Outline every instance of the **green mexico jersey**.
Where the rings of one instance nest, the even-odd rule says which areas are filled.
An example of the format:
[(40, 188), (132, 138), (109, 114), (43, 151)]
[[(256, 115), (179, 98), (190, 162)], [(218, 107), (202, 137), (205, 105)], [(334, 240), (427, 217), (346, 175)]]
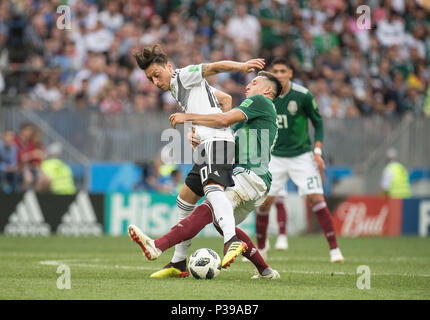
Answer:
[(241, 110), (245, 115), (247, 119), (238, 123), (233, 126), (233, 130), (235, 134), (235, 140), (236, 144), (235, 151), (235, 163), (234, 167), (241, 167), (252, 171), (264, 180), (269, 190), (271, 185), (272, 177), (268, 167), (271, 155), (277, 135), (276, 112), (275, 106), (271, 100), (261, 95), (255, 95), (246, 99), (236, 108)]
[(277, 113), (278, 137), (272, 154), (281, 157), (294, 157), (312, 150), (312, 146), (308, 130), (308, 120), (309, 118), (315, 130), (314, 140), (323, 142), (323, 121), (314, 98), (310, 91), (304, 87), (290, 81), (290, 89), (283, 97), (279, 96), (274, 102)]

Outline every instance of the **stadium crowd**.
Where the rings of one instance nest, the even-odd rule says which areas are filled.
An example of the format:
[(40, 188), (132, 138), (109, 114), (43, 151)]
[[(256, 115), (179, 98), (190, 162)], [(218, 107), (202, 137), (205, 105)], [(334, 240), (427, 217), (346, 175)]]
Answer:
[(0, 193), (11, 193), (25, 191), (30, 189), (39, 192), (50, 192), (58, 194), (72, 194), (76, 191), (71, 170), (69, 166), (60, 159), (62, 151), (62, 145), (58, 142), (47, 146), (43, 143), (42, 132), (38, 127), (30, 123), (21, 123), (18, 133), (8, 129), (1, 134), (0, 145)]
[[(105, 113), (126, 112), (144, 112), (148, 110), (176, 111), (176, 104), (169, 93), (162, 93), (148, 82), (143, 71), (136, 66), (132, 53), (146, 45), (160, 43), (176, 66), (225, 59), (244, 61), (253, 57), (264, 57), (268, 63), (275, 56), (287, 56), (293, 68), (295, 80), (310, 88), (316, 98), (323, 116), (340, 118), (374, 115), (392, 116), (408, 114), (418, 116), (430, 116), (430, 11), (421, 5), (422, 0), (371, 0), (367, 1), (267, 0), (229, 1), (211, 0), (158, 1), (146, 0), (78, 0), (66, 1), (71, 11), (70, 29), (58, 27), (62, 10), (57, 14), (57, 9), (64, 1), (31, 0), (23, 1), (10, 1), (0, 3), (0, 87), (4, 105), (9, 102), (38, 110), (61, 110), (66, 108), (79, 110), (98, 110)], [(236, 104), (243, 96), (244, 85), (247, 81), (245, 74), (220, 74), (210, 80), (212, 85), (231, 94)], [(359, 15), (355, 10), (364, 3), (371, 8), (371, 30), (359, 29), (357, 23)]]
[[(16, 105), (37, 110), (92, 110), (104, 113), (160, 111), (172, 112), (178, 109), (169, 92), (163, 93), (149, 83), (143, 71), (136, 66), (132, 53), (147, 45), (160, 43), (176, 66), (227, 59), (245, 61), (254, 57), (265, 57), (268, 63), (276, 56), (287, 56), (294, 71), (294, 80), (310, 88), (316, 98), (322, 115), (327, 118), (341, 118), (378, 115), (389, 117), (409, 115), (430, 117), (430, 11), (421, 0), (318, 1), (314, 0), (250, 0), (246, 1), (194, 0), (177, 1), (125, 0), (73, 0), (65, 3), (71, 9), (70, 29), (63, 29), (57, 8), (65, 1), (29, 0), (25, 1), (0, 1), (0, 79), (1, 107)], [(33, 125), (23, 124), (19, 132), (4, 131), (0, 143), (0, 189), (5, 192), (33, 189), (37, 191), (48, 189), (48, 169), (42, 170), (41, 163), (52, 158), (53, 153), (43, 146), (40, 130)], [(142, 180), (135, 186), (135, 190), (152, 190), (164, 193), (176, 193), (183, 179), (181, 170), (161, 164), (155, 159), (152, 163), (142, 165)], [(244, 73), (219, 74), (208, 79), (212, 85), (231, 94), (236, 105), (243, 97), (244, 85), (250, 80)], [(359, 29), (357, 9), (363, 3), (371, 8), (371, 30)]]
[[(177, 109), (169, 93), (162, 93), (148, 82), (143, 71), (138, 68), (131, 54), (146, 45), (160, 43), (176, 66), (226, 59), (244, 61), (253, 57), (264, 57), (268, 63), (275, 56), (287, 56), (293, 68), (295, 80), (310, 88), (316, 97), (322, 116), (339, 118), (378, 115), (390, 117), (400, 115), (430, 116), (430, 8), (425, 8), (423, 0), (320, 1), (316, 0), (250, 0), (246, 1), (196, 0), (173, 1), (161, 0), (74, 0), (66, 2), (71, 12), (70, 29), (62, 28), (62, 10), (57, 14), (57, 9), (65, 1), (29, 0), (25, 1), (0, 1), (0, 87), (4, 106), (13, 103), (38, 110), (98, 110), (103, 113), (156, 111), (163, 110), (169, 112)], [(246, 75), (234, 73), (218, 75), (209, 80), (212, 85), (231, 94), (235, 104), (243, 98), (244, 85), (248, 80)], [(363, 3), (371, 8), (371, 30), (360, 29), (357, 23), (359, 15), (355, 11)]]

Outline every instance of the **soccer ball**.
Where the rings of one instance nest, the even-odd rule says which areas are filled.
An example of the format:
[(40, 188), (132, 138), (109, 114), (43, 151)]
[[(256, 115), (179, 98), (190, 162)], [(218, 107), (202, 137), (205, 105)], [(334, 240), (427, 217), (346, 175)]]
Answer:
[(188, 268), (193, 277), (197, 279), (212, 279), (216, 277), (220, 273), (221, 267), (221, 260), (219, 256), (216, 252), (211, 249), (206, 248), (202, 248), (195, 251), (190, 257)]

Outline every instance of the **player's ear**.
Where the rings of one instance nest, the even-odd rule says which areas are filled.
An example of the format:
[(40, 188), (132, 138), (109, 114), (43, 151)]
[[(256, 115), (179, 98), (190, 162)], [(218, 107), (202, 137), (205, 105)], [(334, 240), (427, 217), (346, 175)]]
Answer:
[(269, 86), (265, 87), (263, 91), (264, 95), (271, 95), (273, 91), (273, 87), (272, 86)]
[(173, 68), (171, 62), (169, 61), (167, 61), (166, 65), (165, 65), (167, 69), (168, 70), (172, 72), (173, 72)]

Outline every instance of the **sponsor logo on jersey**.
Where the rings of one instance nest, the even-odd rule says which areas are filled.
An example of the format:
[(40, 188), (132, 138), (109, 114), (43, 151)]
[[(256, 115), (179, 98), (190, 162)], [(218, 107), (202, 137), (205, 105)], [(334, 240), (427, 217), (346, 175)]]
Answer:
[(253, 102), (253, 100), (248, 98), (246, 99), (242, 102), (240, 106), (243, 107), (249, 107)]
[(24, 195), (22, 200), (18, 204), (15, 211), (10, 216), (4, 230), (5, 235), (21, 235), (25, 236), (29, 235), (33, 236), (37, 235), (48, 236), (50, 235), (50, 227), (45, 221), (35, 194), (34, 191), (27, 191)]
[(62, 235), (91, 235), (98, 236), (102, 234), (103, 230), (102, 226), (98, 222), (93, 208), (89, 197), (87, 193), (81, 190), (78, 194), (74, 202), (70, 205), (68, 210), (62, 218), (62, 222), (57, 229), (57, 234)]
[(188, 70), (188, 72), (194, 72), (199, 71), (199, 65), (191, 65)]
[(294, 116), (297, 112), (298, 111), (298, 107), (296, 101), (290, 101), (288, 104), (287, 109), (290, 114)]

